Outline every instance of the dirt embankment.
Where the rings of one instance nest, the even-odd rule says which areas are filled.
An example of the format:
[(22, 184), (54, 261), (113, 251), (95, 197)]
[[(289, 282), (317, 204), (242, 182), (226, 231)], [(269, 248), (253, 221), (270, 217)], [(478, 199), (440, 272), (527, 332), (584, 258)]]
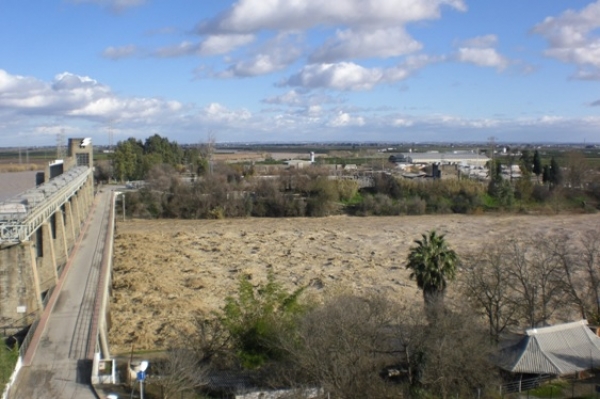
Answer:
[(235, 293), (239, 276), (248, 275), (257, 284), (265, 279), (268, 271), (273, 271), (278, 281), (290, 289), (308, 285), (307, 294), (318, 298), (343, 292), (363, 293), (378, 292), (400, 300), (421, 300), (420, 294), (404, 267), (406, 256), (415, 239), (432, 229), (445, 234), (449, 243), (459, 254), (478, 249), (484, 244), (504, 237), (553, 231), (573, 234), (599, 226), (600, 215), (518, 216), (496, 216), (432, 215), (409, 217), (377, 217), (361, 218), (342, 216), (324, 218), (207, 220), (193, 221), (166, 220), (154, 221), (136, 220), (118, 223), (115, 244), (115, 256), (111, 310), (112, 325), (110, 336), (113, 353), (126, 352), (133, 346), (138, 350), (162, 347), (177, 336), (177, 331), (192, 329), (192, 318), (220, 310), (226, 296)]

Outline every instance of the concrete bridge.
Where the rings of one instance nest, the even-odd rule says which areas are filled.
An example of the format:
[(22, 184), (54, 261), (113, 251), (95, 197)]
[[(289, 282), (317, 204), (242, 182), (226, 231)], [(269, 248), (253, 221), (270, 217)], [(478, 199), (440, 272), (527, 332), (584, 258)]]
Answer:
[(99, 369), (103, 358), (110, 358), (107, 337), (107, 314), (114, 225), (114, 200), (116, 193), (105, 190), (95, 193), (93, 182), (93, 150), (90, 142), (84, 139), (69, 139), (69, 158), (50, 163), (44, 172), (36, 176), (38, 186), (0, 202), (0, 330), (13, 334), (19, 330), (28, 331), (20, 349), (20, 356), (15, 371), (3, 398), (91, 398), (98, 397), (90, 384), (115, 380), (114, 375), (100, 376)]
[(94, 193), (92, 166), (93, 166), (93, 154), (91, 144), (82, 146), (83, 139), (69, 139), (69, 157), (49, 164), (44, 172), (37, 174), (38, 186), (17, 195), (0, 203), (0, 326), (25, 327), (31, 324), (43, 311), (45, 302), (56, 285), (69, 254), (81, 230), (81, 226), (92, 204)]

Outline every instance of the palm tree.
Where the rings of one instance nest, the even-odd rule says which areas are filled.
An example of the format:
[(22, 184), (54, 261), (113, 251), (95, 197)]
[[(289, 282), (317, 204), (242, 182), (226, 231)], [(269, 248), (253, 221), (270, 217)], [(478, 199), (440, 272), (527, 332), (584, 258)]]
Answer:
[(454, 250), (448, 247), (443, 235), (439, 235), (433, 230), (427, 234), (422, 234), (422, 240), (415, 240), (416, 246), (411, 248), (407, 260), (406, 268), (412, 270), (409, 278), (416, 279), (418, 287), (423, 290), (425, 304), (429, 306), (443, 301), (444, 294), (447, 286), (447, 280), (454, 280), (456, 272), (456, 265), (458, 257)]

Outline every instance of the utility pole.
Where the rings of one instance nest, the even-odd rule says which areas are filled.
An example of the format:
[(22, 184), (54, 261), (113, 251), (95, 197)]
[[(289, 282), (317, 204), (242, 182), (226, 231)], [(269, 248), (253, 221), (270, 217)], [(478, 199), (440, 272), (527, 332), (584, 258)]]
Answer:
[(113, 149), (114, 132), (114, 128), (111, 121), (111, 123), (108, 128), (108, 147), (109, 153), (111, 153)]
[(209, 174), (212, 175), (213, 171), (213, 163), (212, 159), (216, 140), (214, 133), (212, 131), (208, 133), (207, 142), (207, 155), (209, 166)]
[(64, 159), (65, 155), (64, 143), (65, 141), (65, 132), (64, 128), (62, 128), (56, 137), (56, 159)]

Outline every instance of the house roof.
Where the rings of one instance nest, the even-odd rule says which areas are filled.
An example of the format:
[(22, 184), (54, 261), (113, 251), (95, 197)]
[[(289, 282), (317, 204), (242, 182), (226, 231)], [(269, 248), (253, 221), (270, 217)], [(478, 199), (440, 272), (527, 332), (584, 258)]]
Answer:
[(520, 342), (501, 351), (500, 359), (500, 367), (508, 371), (519, 373), (561, 375), (570, 374), (580, 371), (587, 370), (600, 365), (600, 338), (591, 331), (586, 320), (552, 326), (527, 330)]

